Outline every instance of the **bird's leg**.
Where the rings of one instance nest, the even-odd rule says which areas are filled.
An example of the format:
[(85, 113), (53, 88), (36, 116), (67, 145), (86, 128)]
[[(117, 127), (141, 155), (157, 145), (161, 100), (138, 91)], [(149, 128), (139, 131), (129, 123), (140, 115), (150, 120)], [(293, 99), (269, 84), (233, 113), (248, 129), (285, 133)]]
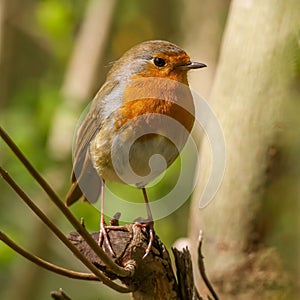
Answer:
[(104, 196), (105, 182), (104, 179), (101, 188), (101, 206), (100, 225), (100, 230), (98, 242), (98, 245), (101, 247), (103, 243), (103, 239), (104, 240), (112, 256), (114, 257), (116, 256), (114, 250), (113, 250), (106, 230), (106, 226), (104, 218)]
[(152, 248), (153, 243), (155, 238), (154, 224), (152, 215), (149, 203), (148, 197), (146, 191), (146, 190), (143, 186), (142, 190), (146, 206), (147, 214), (148, 218), (146, 223), (145, 224), (141, 224), (142, 226), (150, 228), (149, 229), (149, 241), (147, 246), (146, 251), (143, 257), (143, 259), (148, 255)]

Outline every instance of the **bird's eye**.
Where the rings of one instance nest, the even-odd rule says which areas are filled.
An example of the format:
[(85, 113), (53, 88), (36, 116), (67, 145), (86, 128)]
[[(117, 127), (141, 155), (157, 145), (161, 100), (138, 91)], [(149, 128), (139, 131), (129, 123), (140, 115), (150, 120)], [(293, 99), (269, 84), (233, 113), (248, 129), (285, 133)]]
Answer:
[(159, 57), (155, 57), (153, 61), (156, 66), (158, 67), (162, 67), (166, 64), (165, 60)]

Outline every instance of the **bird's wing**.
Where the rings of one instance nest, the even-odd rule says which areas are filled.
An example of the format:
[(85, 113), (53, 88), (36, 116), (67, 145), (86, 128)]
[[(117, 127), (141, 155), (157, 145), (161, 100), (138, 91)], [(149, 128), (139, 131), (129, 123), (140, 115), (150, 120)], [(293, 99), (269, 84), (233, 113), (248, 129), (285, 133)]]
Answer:
[(94, 137), (100, 130), (106, 114), (103, 111), (103, 102), (107, 98), (118, 85), (118, 81), (109, 81), (104, 84), (93, 100), (88, 113), (84, 119), (78, 130), (75, 143), (73, 167), (71, 179), (72, 181), (72, 185), (66, 196), (66, 205), (69, 206), (75, 202), (83, 196), (91, 202), (96, 202), (99, 196), (101, 185), (101, 180), (90, 159), (89, 148), (90, 143)]

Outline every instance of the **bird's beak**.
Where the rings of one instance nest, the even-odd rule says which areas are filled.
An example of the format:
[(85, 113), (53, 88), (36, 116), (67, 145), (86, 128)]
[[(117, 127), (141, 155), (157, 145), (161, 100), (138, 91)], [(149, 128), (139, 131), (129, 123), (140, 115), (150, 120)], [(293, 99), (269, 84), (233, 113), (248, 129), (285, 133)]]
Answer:
[(177, 66), (178, 69), (185, 70), (195, 69), (207, 67), (208, 66), (203, 63), (195, 62), (188, 61), (190, 62), (188, 62), (183, 65)]

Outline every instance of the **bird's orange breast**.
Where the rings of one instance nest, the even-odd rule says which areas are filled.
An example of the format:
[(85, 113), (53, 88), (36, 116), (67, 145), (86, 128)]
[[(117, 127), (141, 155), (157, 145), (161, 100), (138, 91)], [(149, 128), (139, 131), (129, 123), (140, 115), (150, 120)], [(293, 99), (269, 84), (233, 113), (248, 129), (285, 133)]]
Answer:
[(138, 77), (136, 76), (127, 86), (123, 95), (123, 104), (119, 112), (120, 112), (116, 127), (122, 127), (126, 122), (142, 115), (153, 114), (165, 115), (177, 121), (190, 132), (194, 123), (194, 107), (192, 95), (187, 84), (165, 78), (151, 77)]

